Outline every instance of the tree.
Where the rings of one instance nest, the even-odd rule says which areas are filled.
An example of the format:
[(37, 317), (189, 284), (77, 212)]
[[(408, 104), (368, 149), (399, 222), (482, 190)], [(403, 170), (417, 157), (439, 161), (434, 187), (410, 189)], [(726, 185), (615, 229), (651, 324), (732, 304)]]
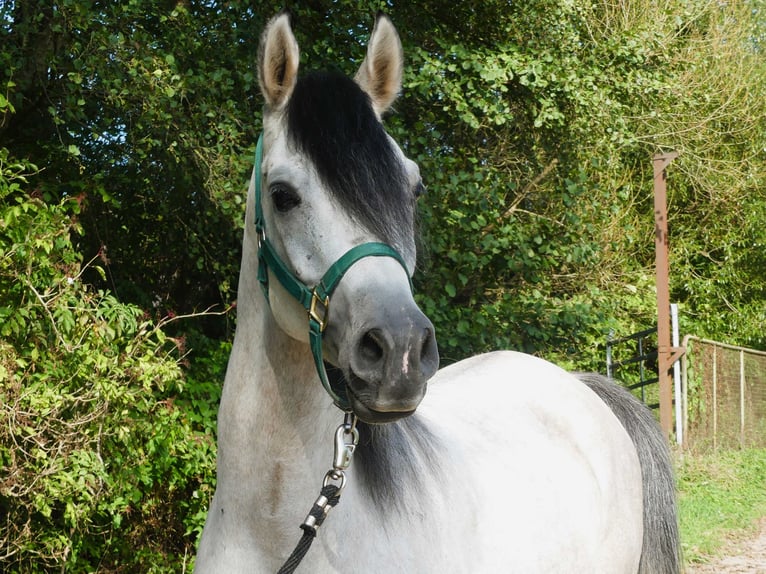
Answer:
[[(459, 7), (386, 5), (402, 33), (408, 64), (404, 94), (387, 126), (419, 162), (433, 192), (423, 203), (424, 259), (420, 299), (436, 322), (447, 361), (488, 348), (511, 346), (560, 358), (585, 352), (611, 328), (622, 332), (653, 321), (650, 157), (659, 150), (677, 149), (684, 175), (671, 191), (675, 253), (699, 253), (703, 245), (738, 243), (734, 238), (700, 236), (698, 227), (680, 221), (687, 214), (735, 212), (744, 199), (757, 202), (762, 179), (762, 26), (759, 1), (723, 6), (692, 0), (682, 3), (562, 3), (541, 0), (508, 6), (506, 2), (463, 3)], [(52, 197), (82, 195), (84, 236), (77, 245), (83, 253), (106, 255), (108, 289), (160, 314), (229, 305), (235, 294), (245, 184), (261, 116), (253, 67), (260, 28), (279, 8), (267, 3), (254, 10), (245, 3), (135, 2), (116, 7), (75, 2), (6, 4), (3, 57), (8, 97), (17, 110), (2, 121), (2, 136), (14, 153), (47, 167), (34, 182)], [(314, 2), (293, 8), (305, 69), (337, 66), (352, 74), (361, 60), (376, 2)], [(711, 334), (725, 325), (708, 323), (700, 289), (716, 308), (741, 308), (738, 302), (725, 303), (695, 280), (674, 284), (674, 298), (684, 303), (693, 328)], [(754, 276), (741, 309), (744, 323), (753, 321), (762, 282)], [(731, 262), (697, 271), (687, 259), (675, 261), (679, 276), (706, 279), (714, 269), (734, 269)], [(210, 321), (205, 331), (219, 338), (232, 326)], [(740, 342), (758, 341), (748, 328), (739, 326)], [(753, 273), (739, 268), (727, 273), (734, 282)], [(711, 189), (729, 189), (715, 201), (704, 204)], [(743, 229), (743, 220), (720, 230)]]
[[(240, 239), (242, 197), (251, 160), (248, 152), (257, 131), (254, 69), (238, 62), (254, 61), (257, 33), (264, 21), (239, 2), (208, 9), (205, 3), (133, 2), (116, 5), (75, 2), (15, 2), (4, 16), (3, 84), (16, 111), (2, 119), (0, 138), (19, 157), (27, 157), (47, 168), (31, 180), (51, 199), (79, 195), (84, 206), (81, 221), (86, 231), (78, 246), (83, 253), (103, 253), (108, 277), (102, 284), (127, 300), (162, 313), (184, 313), (214, 305), (225, 306), (232, 301)], [(224, 335), (220, 327), (210, 325), (211, 334)]]

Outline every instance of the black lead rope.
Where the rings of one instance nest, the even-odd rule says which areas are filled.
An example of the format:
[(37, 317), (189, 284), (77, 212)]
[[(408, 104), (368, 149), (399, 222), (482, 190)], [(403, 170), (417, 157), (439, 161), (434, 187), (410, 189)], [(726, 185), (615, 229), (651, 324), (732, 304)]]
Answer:
[(307, 553), (316, 537), (318, 529), (321, 526), (330, 510), (339, 502), (340, 496), (340, 489), (337, 485), (329, 484), (322, 488), (320, 496), (315, 502), (306, 520), (301, 526), (304, 533), (290, 556), (285, 563), (280, 569), (277, 574), (292, 574), (301, 562)]
[(292, 574), (304, 558), (317, 535), (318, 529), (322, 525), (328, 514), (338, 503), (340, 499), (340, 494), (346, 484), (346, 477), (345, 472), (350, 465), (354, 452), (359, 441), (359, 432), (356, 427), (357, 417), (350, 413), (346, 413), (344, 421), (335, 431), (333, 468), (326, 473), (320, 494), (300, 528), (304, 531), (302, 536), (292, 553), (282, 567), (278, 570), (277, 574)]

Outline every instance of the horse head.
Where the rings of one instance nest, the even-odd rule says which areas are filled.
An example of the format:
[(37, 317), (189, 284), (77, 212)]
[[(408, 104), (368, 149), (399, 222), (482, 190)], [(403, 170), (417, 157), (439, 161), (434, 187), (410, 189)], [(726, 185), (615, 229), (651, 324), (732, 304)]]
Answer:
[[(298, 77), (299, 50), (286, 13), (271, 19), (261, 38), (258, 65), (260, 87), (265, 100), (259, 180), (263, 223), (274, 256), (299, 283), (310, 287), (318, 285), (337, 261), (358, 245), (373, 244), (392, 247), (393, 257), (360, 257), (349, 264), (335, 288), (322, 325), (321, 347), (324, 359), (343, 372), (349, 407), (365, 422), (387, 422), (413, 413), (423, 398), (428, 380), (438, 369), (438, 354), (433, 325), (417, 306), (413, 298), (410, 280), (416, 261), (414, 218), (415, 200), (422, 187), (419, 170), (384, 129), (380, 117), (392, 105), (402, 84), (402, 47), (391, 20), (382, 15), (377, 18), (363, 63), (353, 80), (337, 73), (314, 73)], [(294, 339), (308, 341), (306, 310), (273, 276), (274, 270), (269, 268), (268, 295), (271, 311), (278, 326)]]

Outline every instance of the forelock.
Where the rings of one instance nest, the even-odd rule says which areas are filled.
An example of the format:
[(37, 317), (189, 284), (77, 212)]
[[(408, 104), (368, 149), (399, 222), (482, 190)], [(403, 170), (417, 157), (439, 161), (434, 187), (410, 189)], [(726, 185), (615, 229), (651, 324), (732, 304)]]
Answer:
[(413, 233), (413, 215), (405, 170), (382, 125), (374, 113), (368, 96), (353, 80), (339, 73), (325, 72), (309, 74), (298, 79), (286, 111), (288, 140), (297, 150), (308, 157), (322, 180), (346, 211), (381, 240), (400, 247), (403, 239)]

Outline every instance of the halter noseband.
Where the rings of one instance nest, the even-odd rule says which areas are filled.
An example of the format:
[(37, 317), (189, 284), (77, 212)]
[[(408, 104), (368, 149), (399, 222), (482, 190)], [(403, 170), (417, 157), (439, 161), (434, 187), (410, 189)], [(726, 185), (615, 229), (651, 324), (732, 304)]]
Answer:
[(321, 382), (337, 407), (344, 411), (350, 412), (351, 408), (346, 385), (340, 382), (329, 381), (324, 364), (322, 353), (322, 336), (328, 322), (330, 302), (330, 298), (345, 273), (360, 259), (373, 256), (390, 256), (402, 265), (412, 288), (411, 279), (404, 260), (398, 252), (386, 243), (370, 242), (358, 245), (350, 249), (329, 267), (319, 282), (312, 288), (301, 281), (292, 273), (281, 259), (267, 238), (261, 202), (261, 173), (263, 138), (262, 133), (257, 142), (255, 161), (255, 224), (258, 237), (258, 278), (268, 303), (269, 299), (268, 270), (272, 272), (284, 289), (304, 307), (308, 314), (309, 341), (317, 372)]

